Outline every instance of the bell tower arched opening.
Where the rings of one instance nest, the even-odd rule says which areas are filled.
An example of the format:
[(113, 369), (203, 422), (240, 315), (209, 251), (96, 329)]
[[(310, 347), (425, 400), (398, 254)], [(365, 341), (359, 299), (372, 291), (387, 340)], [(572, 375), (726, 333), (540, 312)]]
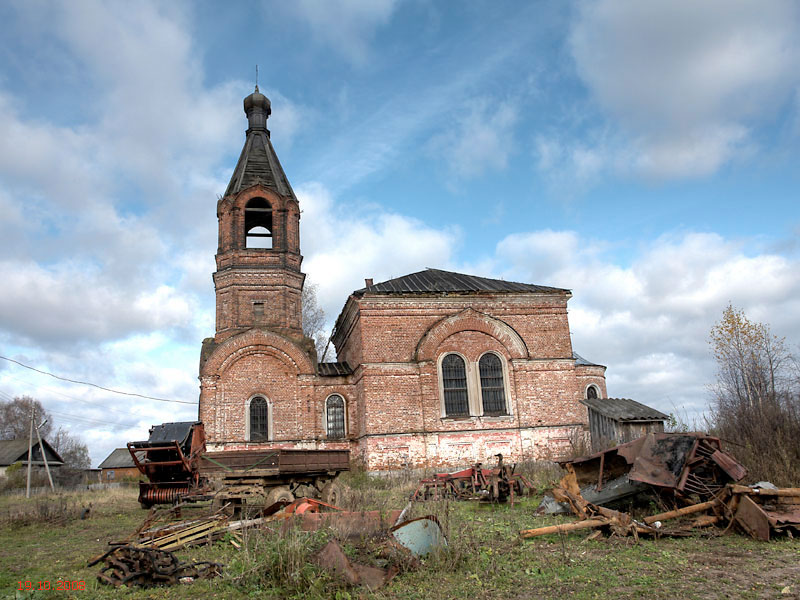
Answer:
[(257, 197), (251, 199), (247, 204), (245, 208), (244, 231), (246, 243), (245, 247), (249, 249), (272, 249), (273, 245), (273, 212), (270, 203), (264, 198)]

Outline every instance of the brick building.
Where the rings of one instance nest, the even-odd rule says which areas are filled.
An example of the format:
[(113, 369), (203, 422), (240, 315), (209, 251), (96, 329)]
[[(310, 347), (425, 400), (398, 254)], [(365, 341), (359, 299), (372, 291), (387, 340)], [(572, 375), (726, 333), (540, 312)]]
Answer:
[(370, 469), (456, 465), (501, 453), (513, 460), (554, 457), (569, 448), (571, 438), (584, 432), (589, 421), (581, 398), (606, 397), (604, 367), (586, 361), (572, 351), (567, 312), (570, 290), (472, 276), (432, 269), (375, 284), (367, 279), (365, 288), (352, 292), (337, 320), (333, 337), (338, 363), (318, 363), (313, 342), (302, 334), (301, 297), (305, 274), (301, 271), (299, 203), (271, 145), (267, 123), (271, 103), (257, 90), (243, 101), (248, 121), (245, 144), (225, 195), (218, 201), (219, 240), (214, 277), (216, 293), (216, 336), (204, 340), (200, 362), (200, 418), (205, 424), (209, 447), (217, 450), (261, 447), (347, 448)]

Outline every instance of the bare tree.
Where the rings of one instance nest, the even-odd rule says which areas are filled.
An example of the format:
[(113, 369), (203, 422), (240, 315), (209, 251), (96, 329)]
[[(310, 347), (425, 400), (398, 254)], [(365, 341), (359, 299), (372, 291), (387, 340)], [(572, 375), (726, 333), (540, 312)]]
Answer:
[(85, 469), (91, 467), (91, 461), (88, 448), (82, 441), (80, 437), (72, 434), (60, 426), (52, 439), (50, 443), (63, 460), (66, 467), (77, 469)]
[(329, 336), (325, 328), (326, 324), (326, 316), (322, 308), (318, 306), (317, 297), (318, 285), (306, 282), (303, 289), (302, 296), (302, 326), (305, 335), (314, 341), (318, 359), (321, 359), (328, 342)]
[(48, 438), (52, 430), (52, 420), (50, 415), (38, 400), (26, 395), (27, 396), (16, 397), (10, 401), (0, 401), (0, 439), (8, 440), (28, 437), (31, 413), (31, 407), (35, 408), (37, 424), (47, 420), (44, 426), (40, 427), (40, 433), (43, 438)]
[(800, 386), (794, 370), (797, 363), (790, 354), (784, 339), (773, 334), (767, 325), (750, 321), (745, 314), (729, 305), (724, 311), (722, 318), (711, 330), (709, 340), (717, 365), (717, 381), (712, 388), (713, 396), (711, 421), (715, 432), (724, 438), (742, 445), (733, 450), (755, 477), (771, 480), (778, 485), (793, 485), (800, 476), (800, 404)]

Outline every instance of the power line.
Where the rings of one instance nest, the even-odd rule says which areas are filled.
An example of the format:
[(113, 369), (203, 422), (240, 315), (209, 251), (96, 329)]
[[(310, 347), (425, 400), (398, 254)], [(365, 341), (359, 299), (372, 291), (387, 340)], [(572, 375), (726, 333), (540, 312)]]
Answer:
[[(37, 392), (31, 392), (38, 394), (41, 389), (50, 393), (59, 395), (69, 399), (85, 403), (94, 406), (99, 407), (106, 411), (111, 411), (126, 416), (138, 416), (138, 411), (135, 413), (128, 411), (122, 411), (106, 405), (106, 401), (99, 400), (95, 401), (69, 395), (55, 389), (32, 383), (25, 379), (6, 374), (7, 378), (24, 383), (31, 388), (35, 388)], [(14, 399), (0, 390), (0, 396), (5, 395), (9, 401)]]
[(197, 405), (198, 402), (185, 401), (179, 400), (154, 397), (141, 394), (116, 390), (108, 388), (89, 382), (75, 380), (64, 377), (26, 365), (16, 360), (0, 355), (0, 359), (8, 361), (35, 372), (49, 376), (59, 380), (65, 381), (70, 383), (89, 386), (109, 392), (117, 394), (164, 402), (178, 403), (192, 405)]

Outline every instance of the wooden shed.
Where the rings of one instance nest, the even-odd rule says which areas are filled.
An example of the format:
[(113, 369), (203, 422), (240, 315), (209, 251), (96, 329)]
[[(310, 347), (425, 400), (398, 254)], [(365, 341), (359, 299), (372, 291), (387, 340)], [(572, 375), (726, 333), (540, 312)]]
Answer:
[(136, 466), (127, 447), (115, 449), (98, 467), (101, 471), (101, 482), (106, 483), (117, 481), (127, 478), (139, 478), (140, 472)]
[(633, 400), (622, 398), (593, 398), (580, 400), (588, 408), (589, 422), (593, 452), (598, 452), (614, 445), (628, 442), (643, 436), (651, 432), (664, 432), (664, 422), (670, 418), (661, 412)]

